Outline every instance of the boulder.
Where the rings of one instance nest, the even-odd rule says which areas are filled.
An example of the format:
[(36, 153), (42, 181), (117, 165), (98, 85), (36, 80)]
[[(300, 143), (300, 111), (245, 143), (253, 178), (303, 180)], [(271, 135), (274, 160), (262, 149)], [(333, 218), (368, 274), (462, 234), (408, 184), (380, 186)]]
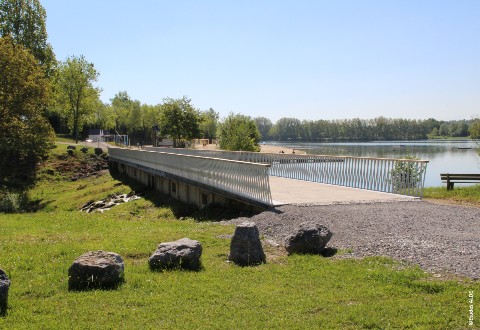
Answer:
[(5, 313), (7, 308), (8, 302), (8, 292), (10, 284), (10, 281), (7, 276), (5, 272), (1, 269), (0, 270), (0, 314), (1, 314)]
[(67, 150), (76, 150), (76, 146), (72, 145), (68, 145), (67, 148)]
[(300, 224), (298, 228), (290, 235), (285, 239), (285, 247), (288, 253), (292, 254), (296, 253), (301, 254), (321, 254), (326, 245), (332, 236), (332, 232), (326, 227), (313, 221), (309, 221)]
[(230, 249), (230, 253), (228, 259), (238, 265), (245, 266), (257, 265), (266, 262), (265, 256), (260, 239), (257, 226), (252, 222), (245, 222), (238, 225), (231, 240)]
[(153, 254), (149, 257), (149, 265), (152, 270), (159, 270), (181, 268), (191, 270), (199, 270), (201, 266), (200, 258), (202, 253), (202, 247), (199, 241), (183, 238), (176, 241), (161, 243)]
[(116, 287), (124, 281), (124, 262), (121, 256), (113, 252), (99, 251), (91, 251), (82, 255), (75, 260), (68, 271), (69, 280), (68, 281), (69, 290), (83, 290), (100, 288), (105, 289), (111, 289)]

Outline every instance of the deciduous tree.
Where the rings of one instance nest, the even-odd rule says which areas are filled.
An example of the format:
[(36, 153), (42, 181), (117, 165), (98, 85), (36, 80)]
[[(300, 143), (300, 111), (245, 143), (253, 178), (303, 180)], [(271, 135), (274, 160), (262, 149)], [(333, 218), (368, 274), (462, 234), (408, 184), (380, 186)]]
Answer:
[(200, 118), (201, 118), (200, 127), (202, 138), (213, 139), (216, 137), (216, 133), (218, 125), (219, 117), (219, 113), (214, 110), (213, 108), (208, 108), (210, 109), (202, 112), (201, 111)]
[(37, 161), (46, 155), (53, 142), (53, 131), (49, 123), (41, 114), (49, 102), (50, 92), (49, 83), (33, 55), (24, 47), (15, 43), (10, 37), (0, 38), (0, 156), (0, 188), (4, 187), (14, 190), (22, 190), (28, 188), (34, 181)]
[(93, 86), (93, 82), (97, 80), (99, 74), (95, 69), (93, 64), (88, 62), (83, 56), (77, 57), (74, 56), (59, 64), (56, 80), (57, 101), (57, 105), (66, 117), (71, 132), (76, 142), (78, 142), (80, 132), (85, 124), (91, 116), (98, 102), (100, 89)]
[(260, 151), (258, 144), (260, 140), (260, 134), (254, 120), (248, 116), (231, 113), (219, 126), (217, 134), (219, 141), (220, 148), (224, 150), (241, 151)]
[(184, 96), (183, 98), (179, 99), (166, 98), (163, 103), (161, 109), (159, 121), (161, 134), (164, 135), (169, 136), (174, 139), (174, 146), (177, 146), (180, 141), (184, 139), (189, 140), (199, 137), (200, 133), (200, 129), (199, 125), (200, 121), (200, 115), (198, 110), (193, 107), (191, 100)]
[(43, 65), (47, 76), (51, 75), (56, 62), (54, 54), (51, 45), (47, 42), (46, 21), (46, 12), (38, 0), (0, 0), (0, 36), (4, 36), (9, 35), (18, 43), (29, 49), (36, 59)]

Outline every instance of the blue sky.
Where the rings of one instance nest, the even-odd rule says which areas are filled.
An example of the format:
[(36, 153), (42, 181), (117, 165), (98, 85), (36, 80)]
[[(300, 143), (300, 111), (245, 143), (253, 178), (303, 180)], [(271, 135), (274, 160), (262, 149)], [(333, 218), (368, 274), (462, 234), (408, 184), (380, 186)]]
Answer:
[(88, 61), (93, 62), (100, 74), (97, 85), (103, 89), (101, 99), (107, 103), (117, 92), (126, 90), (132, 98), (148, 104), (158, 104), (166, 97), (188, 96), (196, 107), (203, 110), (213, 107), (222, 117), (231, 112), (245, 114), (254, 117), (263, 116), (275, 121), (283, 117), (314, 119), (373, 118), (378, 116), (423, 119), (431, 117), (444, 120), (470, 118), (480, 113), (480, 1), (453, 0), (449, 1), (406, 0), (256, 1), (169, 1), (141, 0), (137, 1), (109, 0), (40, 0), (47, 12), (47, 31), (58, 60), (63, 60), (72, 55), (84, 55)]

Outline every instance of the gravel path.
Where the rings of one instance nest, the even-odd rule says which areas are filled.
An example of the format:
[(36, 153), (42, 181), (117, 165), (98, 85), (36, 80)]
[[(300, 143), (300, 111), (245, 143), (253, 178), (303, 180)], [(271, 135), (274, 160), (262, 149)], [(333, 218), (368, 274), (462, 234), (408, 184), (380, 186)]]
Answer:
[(433, 272), (447, 272), (466, 276), (476, 279), (480, 279), (480, 208), (436, 204), (423, 201), (411, 201), (409, 202), (391, 202), (360, 204), (347, 204), (316, 206), (297, 206), (289, 205), (276, 208), (278, 212), (266, 211), (249, 219), (238, 218), (228, 222), (238, 223), (248, 220), (256, 223), (262, 235), (282, 245), (284, 239), (299, 223), (309, 220), (315, 220), (325, 225), (335, 234), (327, 246), (339, 249), (352, 249), (352, 257), (378, 255), (388, 256), (398, 260), (410, 261), (419, 265), (424, 269)]

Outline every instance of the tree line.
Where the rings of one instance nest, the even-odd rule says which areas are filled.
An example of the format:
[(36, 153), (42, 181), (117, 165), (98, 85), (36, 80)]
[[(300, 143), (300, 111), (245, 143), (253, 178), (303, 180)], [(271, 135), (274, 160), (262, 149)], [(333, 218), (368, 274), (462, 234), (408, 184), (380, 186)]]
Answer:
[(343, 141), (367, 141), (390, 140), (412, 140), (443, 137), (468, 137), (476, 119), (466, 120), (442, 121), (431, 118), (424, 120), (379, 117), (372, 119), (362, 119), (356, 118), (352, 119), (332, 120), (301, 120), (294, 118), (281, 118), (275, 124), (267, 118), (263, 117), (259, 117), (255, 119), (263, 140), (293, 141), (307, 141), (311, 142), (328, 140)]

